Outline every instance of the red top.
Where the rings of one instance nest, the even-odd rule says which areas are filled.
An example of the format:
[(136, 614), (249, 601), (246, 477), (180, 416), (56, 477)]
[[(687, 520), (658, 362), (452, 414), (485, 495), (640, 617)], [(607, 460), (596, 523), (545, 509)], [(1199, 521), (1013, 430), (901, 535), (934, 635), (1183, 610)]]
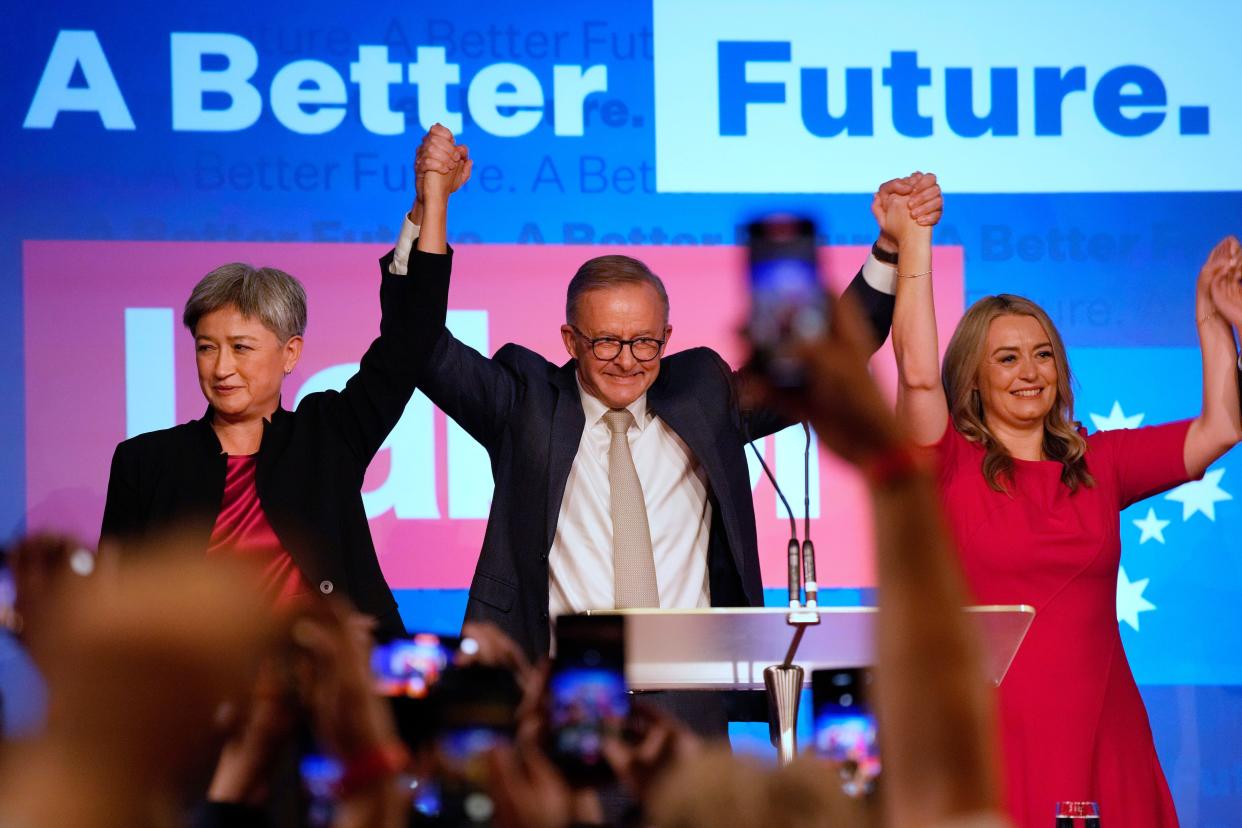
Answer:
[(258, 496), (255, 479), (257, 455), (230, 455), (227, 459), (227, 467), (224, 494), (207, 549), (207, 555), (231, 555), (254, 563), (261, 569), (263, 589), (277, 605), (283, 605), (295, 597), (309, 593), (310, 589), (293, 559), (280, 542), (264, 513)]
[(985, 451), (949, 426), (937, 446), (940, 490), (972, 597), (979, 604), (1030, 604), (1037, 612), (998, 693), (1007, 809), (1019, 828), (1051, 828), (1057, 800), (1098, 801), (1102, 825), (1142, 828), (1177, 825), (1176, 813), (1154, 747), (1149, 722), (1122, 647), (1116, 612), (1116, 592), (1121, 550), (1119, 511), (1132, 503), (1185, 482), (1184, 443), (1189, 421), (1146, 428), (1100, 432), (1089, 436), (1086, 462), (1096, 484), (1072, 494), (1060, 479), (1060, 462), (1015, 460), (1009, 495), (990, 490), (980, 469)]

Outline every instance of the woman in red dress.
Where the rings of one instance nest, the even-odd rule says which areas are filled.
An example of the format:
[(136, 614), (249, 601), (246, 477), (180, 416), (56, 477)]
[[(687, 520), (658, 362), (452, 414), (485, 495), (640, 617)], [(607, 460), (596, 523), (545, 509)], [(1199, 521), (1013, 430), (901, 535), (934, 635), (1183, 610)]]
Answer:
[(1232, 327), (1242, 323), (1242, 268), (1237, 240), (1231, 236), (1215, 246), (1198, 279), (1196, 310), (1203, 360), (1203, 408), (1195, 420), (1087, 435), (1072, 418), (1071, 378), (1062, 341), (1047, 314), (1031, 301), (1010, 295), (984, 297), (966, 312), (947, 347), (941, 372), (932, 295), (931, 231), (910, 219), (903, 196), (878, 205), (899, 241), (899, 275), (892, 336), (899, 372), (898, 415), (914, 442), (936, 449), (940, 491), (974, 600), (983, 604), (1029, 604), (1037, 616), (998, 691), (1006, 805), (1017, 826), (1049, 828), (1057, 800), (1098, 801), (1103, 824), (1136, 828), (1177, 825), (1176, 812), (1156, 754), (1146, 713), (1123, 651), (1116, 615), (1116, 585), (1120, 556), (1119, 511), (1134, 502), (1195, 478), (1240, 440), (1238, 355)]

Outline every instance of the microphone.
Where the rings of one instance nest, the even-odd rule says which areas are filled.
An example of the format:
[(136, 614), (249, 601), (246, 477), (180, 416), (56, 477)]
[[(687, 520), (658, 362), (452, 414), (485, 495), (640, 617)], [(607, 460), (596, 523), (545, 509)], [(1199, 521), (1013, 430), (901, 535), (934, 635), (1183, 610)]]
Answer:
[(804, 569), (804, 578), (806, 594), (806, 607), (811, 608), (817, 607), (818, 586), (816, 577), (815, 556), (814, 547), (810, 535), (810, 487), (809, 483), (810, 455), (812, 444), (811, 432), (807, 421), (802, 422), (806, 440), (804, 455), (804, 539), (802, 545), (802, 562)]
[(791, 536), (787, 549), (788, 593), (788, 600), (790, 608), (801, 608), (801, 582), (800, 547), (797, 535), (796, 521), (789, 503), (771, 471), (748, 433), (744, 433), (748, 444), (754, 454), (766, 476), (770, 480), (777, 495), (784, 506), (788, 516), (791, 528)]

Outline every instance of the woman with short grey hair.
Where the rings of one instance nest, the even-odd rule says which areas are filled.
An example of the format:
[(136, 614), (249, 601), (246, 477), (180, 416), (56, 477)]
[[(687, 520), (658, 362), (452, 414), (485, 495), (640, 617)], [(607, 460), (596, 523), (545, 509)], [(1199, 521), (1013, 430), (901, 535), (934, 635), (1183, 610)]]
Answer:
[[(140, 549), (141, 541), (169, 529), (190, 533), (208, 555), (240, 557), (254, 562), (273, 601), (280, 604), (307, 593), (346, 595), (360, 611), (374, 617), (381, 637), (404, 633), (395, 600), (381, 573), (360, 495), (366, 467), (400, 417), (415, 388), (414, 361), (407, 356), (427, 347), (421, 340), (442, 330), (445, 318), (416, 307), (410, 278), (388, 272), (391, 254), (381, 261), (381, 330), (343, 390), (307, 394), (292, 412), (282, 406), (283, 381), (300, 360), (307, 323), (306, 292), (297, 280), (279, 269), (230, 263), (211, 271), (194, 287), (184, 309), (183, 322), (194, 340), (199, 386), (209, 406), (200, 419), (123, 441), (114, 452), (100, 544)], [(444, 257), (434, 257), (428, 268), (439, 268)]]
[(183, 324), (193, 333), (201, 317), (231, 305), (236, 307), (243, 315), (257, 319), (282, 342), (304, 335), (307, 323), (307, 303), (305, 290), (298, 280), (285, 272), (271, 267), (256, 268), (243, 263), (230, 263), (217, 268), (205, 276), (193, 289), (184, 309)]

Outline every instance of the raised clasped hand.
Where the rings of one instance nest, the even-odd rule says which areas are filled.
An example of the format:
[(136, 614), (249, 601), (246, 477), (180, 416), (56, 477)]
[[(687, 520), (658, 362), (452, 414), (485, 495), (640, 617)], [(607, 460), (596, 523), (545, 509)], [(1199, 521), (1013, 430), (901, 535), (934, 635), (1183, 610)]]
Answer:
[(886, 181), (877, 190), (873, 198), (871, 209), (879, 227), (882, 245), (895, 250), (898, 241), (897, 226), (890, 215), (890, 209), (895, 199), (904, 206), (907, 217), (917, 226), (931, 227), (938, 223), (943, 213), (943, 196), (935, 174), (916, 171), (907, 176)]
[(470, 179), (473, 163), (467, 146), (457, 144), (451, 131), (437, 123), (426, 133), (416, 152), (414, 167), (416, 182), (416, 200), (424, 204), (431, 195), (447, 197), (455, 192)]
[(1213, 312), (1217, 313), (1234, 326), (1242, 328), (1242, 250), (1236, 237), (1231, 235), (1221, 240), (1214, 248), (1200, 271), (1198, 286), (1200, 298), (1199, 318), (1204, 319), (1210, 318)]

